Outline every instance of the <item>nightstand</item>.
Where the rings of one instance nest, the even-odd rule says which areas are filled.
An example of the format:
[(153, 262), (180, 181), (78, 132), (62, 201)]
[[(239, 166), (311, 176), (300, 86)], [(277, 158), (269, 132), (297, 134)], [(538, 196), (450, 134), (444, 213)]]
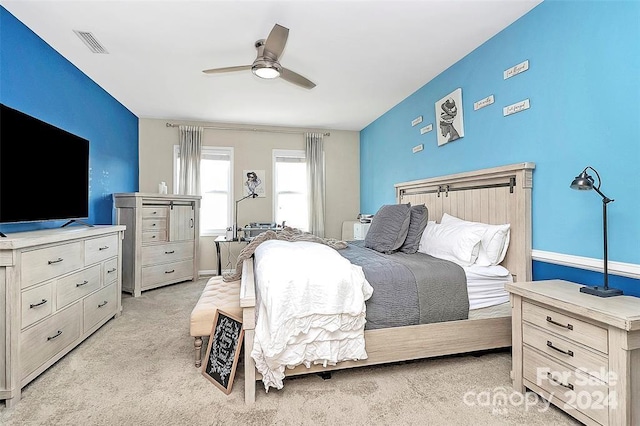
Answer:
[(364, 223), (356, 222), (358, 223), (354, 223), (353, 238), (355, 240), (364, 240), (366, 236), (371, 224), (369, 223)]
[(530, 389), (585, 424), (619, 426), (640, 425), (640, 298), (625, 296), (602, 298), (578, 292), (581, 285), (559, 280), (540, 281), (507, 284), (506, 289), (510, 294), (512, 313), (512, 326), (513, 386), (516, 391), (524, 392)]

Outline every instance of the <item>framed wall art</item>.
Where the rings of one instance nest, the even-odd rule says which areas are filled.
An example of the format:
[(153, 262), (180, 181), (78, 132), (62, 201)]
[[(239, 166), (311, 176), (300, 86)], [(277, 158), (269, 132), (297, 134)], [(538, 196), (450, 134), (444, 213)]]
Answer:
[(454, 141), (464, 136), (463, 114), (462, 101), (462, 89), (458, 88), (435, 103), (436, 121), (438, 124), (438, 129), (437, 136), (438, 146)]

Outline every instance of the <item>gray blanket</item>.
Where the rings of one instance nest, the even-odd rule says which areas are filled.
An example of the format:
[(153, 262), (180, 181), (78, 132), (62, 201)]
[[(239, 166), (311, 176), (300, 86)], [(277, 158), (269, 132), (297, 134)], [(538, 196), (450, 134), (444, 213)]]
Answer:
[(353, 263), (362, 267), (366, 278), (374, 289), (372, 297), (366, 302), (367, 320), (366, 329), (375, 329), (458, 320), (468, 319), (469, 304), (464, 270), (457, 264), (421, 253), (411, 254), (400, 253), (383, 254), (364, 247), (364, 241), (350, 241), (347, 248), (337, 251)]

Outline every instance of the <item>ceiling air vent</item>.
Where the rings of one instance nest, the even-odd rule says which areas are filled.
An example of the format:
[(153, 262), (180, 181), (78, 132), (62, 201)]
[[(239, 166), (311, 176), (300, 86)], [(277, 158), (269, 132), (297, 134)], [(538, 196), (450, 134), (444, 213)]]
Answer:
[(92, 33), (83, 31), (73, 30), (76, 35), (82, 40), (93, 53), (108, 54), (108, 52), (95, 37)]

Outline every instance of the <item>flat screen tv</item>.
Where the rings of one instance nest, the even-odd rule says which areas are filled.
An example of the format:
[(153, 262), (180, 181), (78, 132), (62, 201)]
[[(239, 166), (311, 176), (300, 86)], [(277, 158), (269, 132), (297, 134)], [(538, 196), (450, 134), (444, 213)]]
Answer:
[(32, 222), (58, 220), (77, 220), (89, 218), (89, 141), (10, 107), (0, 104), (0, 223)]

